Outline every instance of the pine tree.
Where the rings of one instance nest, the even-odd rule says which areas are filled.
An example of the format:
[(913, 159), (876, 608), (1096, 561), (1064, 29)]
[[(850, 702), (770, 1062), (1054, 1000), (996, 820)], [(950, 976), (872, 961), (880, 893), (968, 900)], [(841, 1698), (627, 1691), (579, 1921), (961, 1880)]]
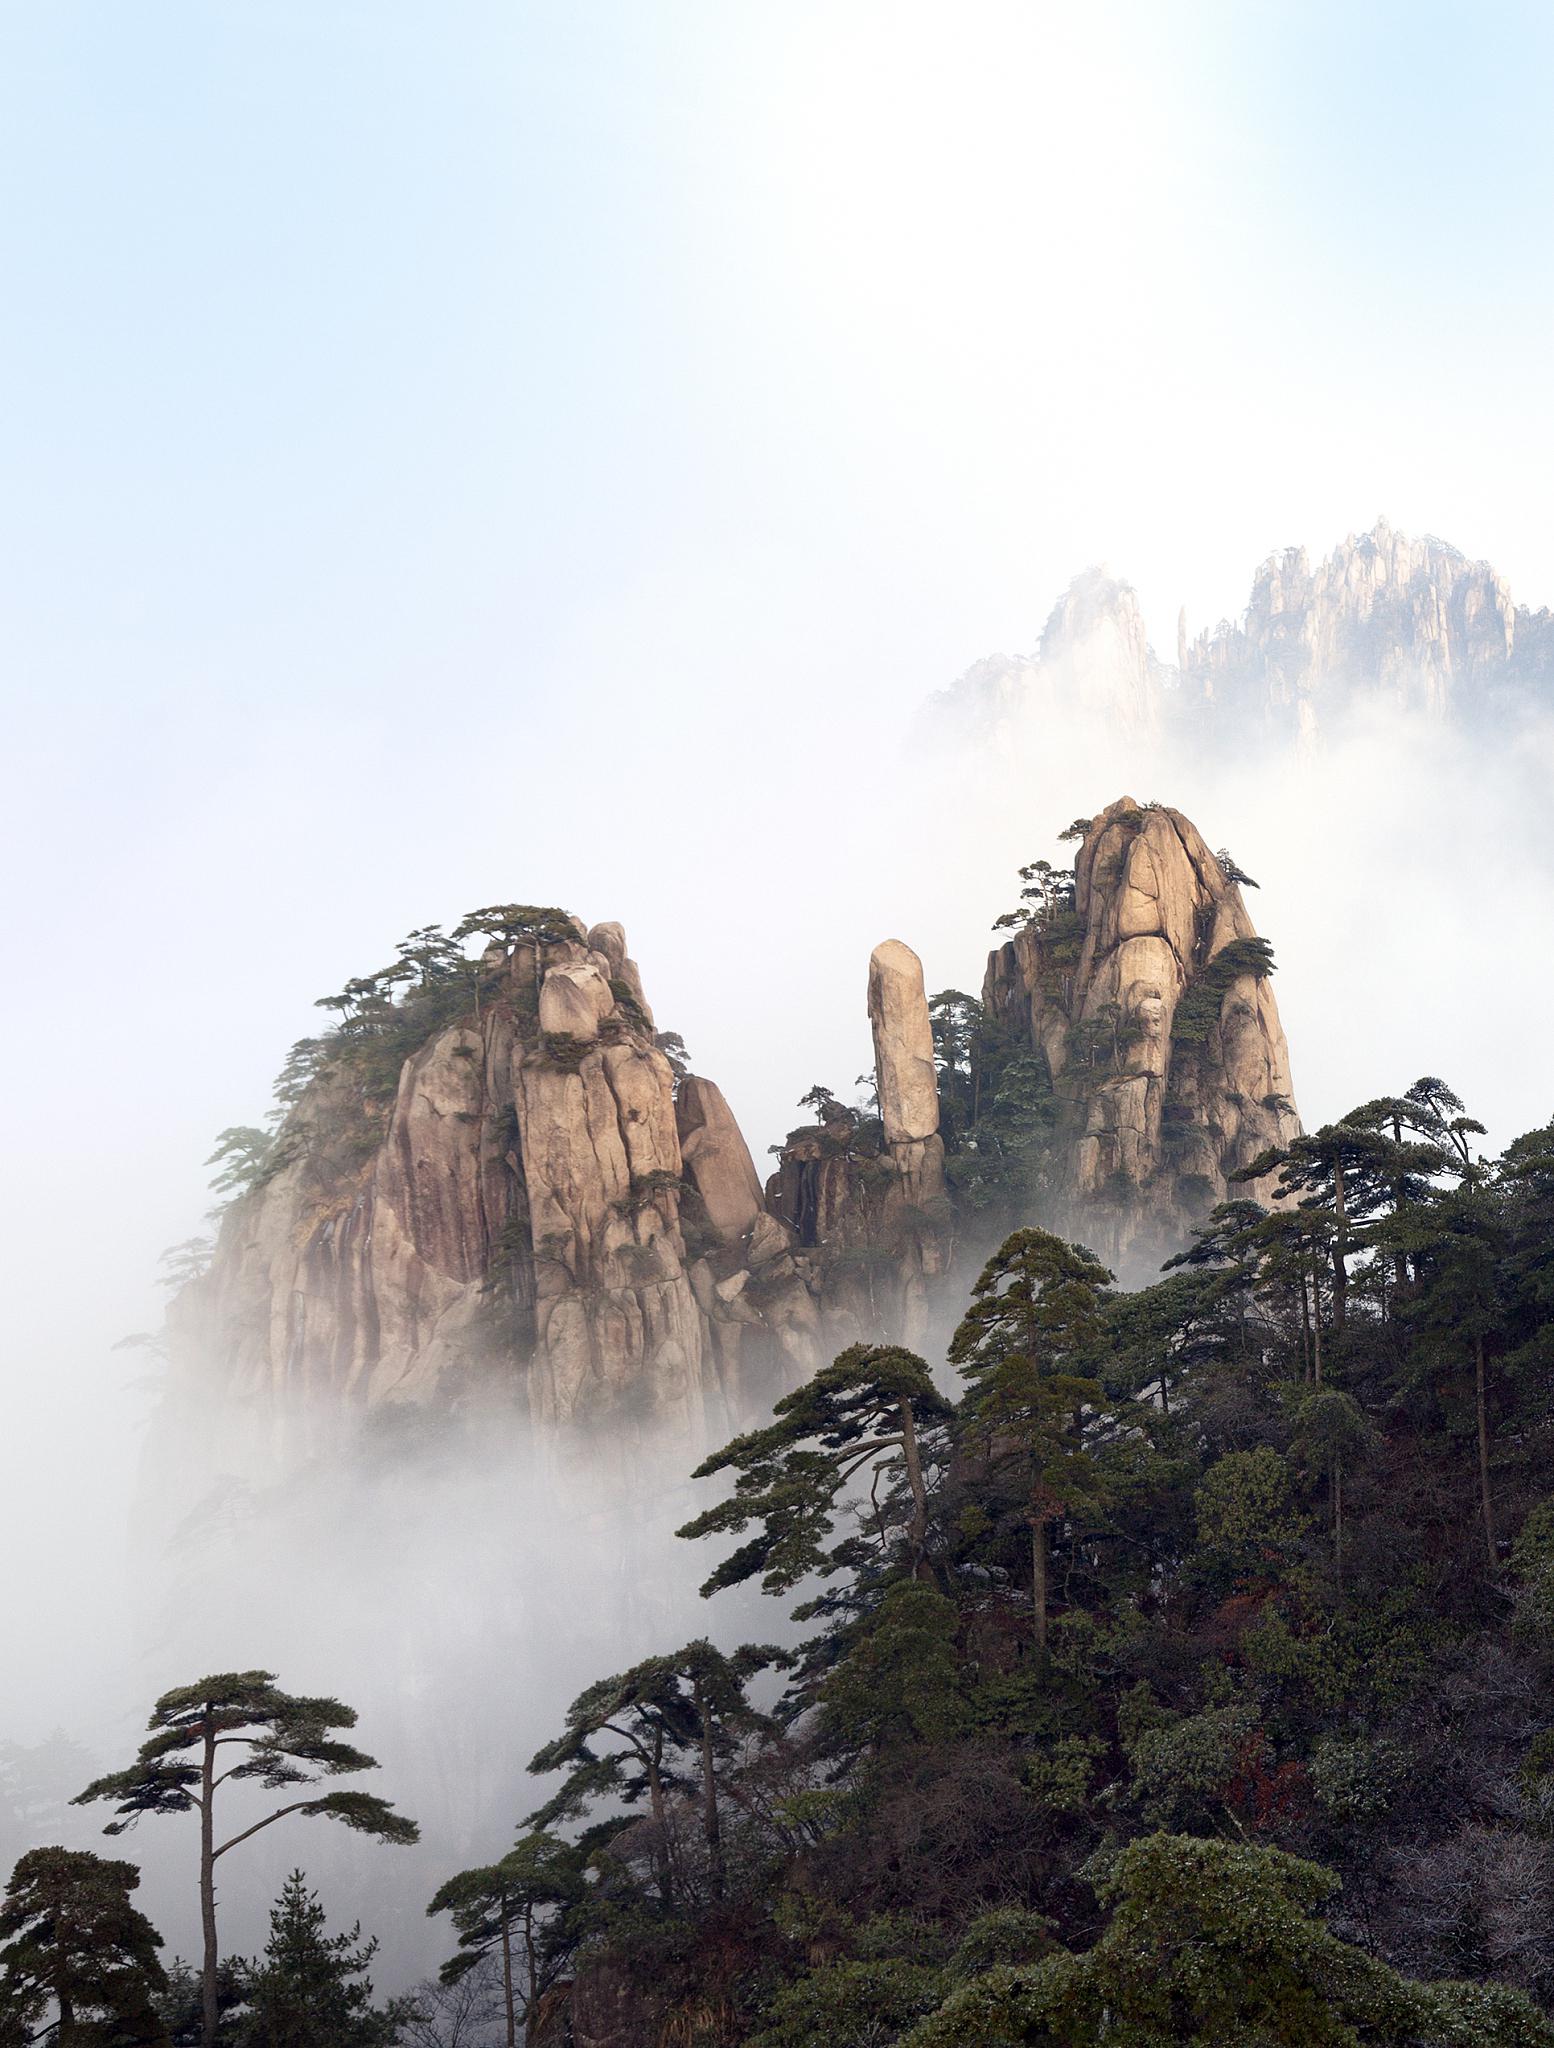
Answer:
[(346, 1933), (330, 1936), (322, 1906), (299, 1869), (288, 1878), (272, 1910), (269, 1939), (261, 1963), (244, 1971), (245, 2010), (236, 2027), (239, 2048), (393, 2048), (409, 2016), (412, 2002), (400, 1999), (380, 2008), (373, 2003), (373, 1986), (367, 1973), (378, 1945), (374, 1939), (362, 1943), (359, 1924)]
[[(490, 1957), (499, 1956), (507, 2048), (515, 2048), (518, 2018), (523, 2017), (525, 2042), (535, 2040), (542, 1998), (563, 1972), (570, 1948), (561, 1934), (564, 1910), (583, 1895), (581, 1860), (576, 1850), (554, 1835), (538, 1829), (527, 1834), (498, 1863), (461, 1872), (441, 1886), (428, 1907), (428, 1914), (449, 1913), (458, 1932), (459, 1952), (441, 1968), (442, 1983), (456, 1984)], [(515, 1970), (515, 1946), (521, 1953)]]
[(1023, 1468), (1027, 1518), (1031, 1534), (1033, 1616), (1037, 1650), (1045, 1652), (1048, 1622), (1048, 1530), (1066, 1512), (1098, 1500), (1097, 1478), (1086, 1440), (1086, 1418), (1101, 1408), (1104, 1390), (1091, 1370), (1103, 1331), (1104, 1291), (1113, 1277), (1089, 1252), (1037, 1229), (1025, 1229), (1011, 1235), (984, 1268), (949, 1351), (969, 1385), (962, 1407), (963, 1428), (978, 1441), (989, 1466), (1013, 1464)]
[[(912, 1567), (924, 1561), (929, 1525), (928, 1465), (946, 1454), (950, 1404), (939, 1395), (922, 1358), (898, 1346), (852, 1345), (806, 1384), (777, 1402), (772, 1424), (737, 1438), (696, 1468), (696, 1479), (736, 1473), (734, 1492), (677, 1531), (684, 1538), (741, 1533), (754, 1523), (758, 1532), (721, 1563), (702, 1587), (703, 1596), (761, 1574), (766, 1592), (786, 1592), (811, 1573), (829, 1574), (849, 1560), (853, 1543), (828, 1548), (843, 1491), (866, 1471), (873, 1473), (880, 1542), (889, 1545), (892, 1519)], [(900, 1496), (900, 1512), (893, 1515), (890, 1500), (878, 1498), (881, 1479)]]
[[(103, 1832), (120, 1835), (148, 1814), (197, 1811), (200, 1821), (199, 1881), (203, 1940), (203, 2044), (214, 2048), (218, 2010), (218, 1945), (215, 1906), (215, 1864), (230, 1850), (290, 1814), (325, 1815), (386, 1842), (408, 1844), (418, 1840), (418, 1828), (379, 1797), (353, 1789), (288, 1802), (218, 1844), (215, 1824), (217, 1792), (229, 1780), (253, 1781), (272, 1791), (378, 1767), (374, 1758), (337, 1738), (335, 1731), (355, 1726), (356, 1712), (335, 1699), (289, 1695), (279, 1690), (270, 1672), (220, 1673), (166, 1693), (156, 1702), (149, 1723), (151, 1733), (131, 1767), (95, 1780), (72, 1803), (115, 1800), (118, 1816)], [(239, 1752), (232, 1763), (221, 1753)]]
[(158, 1954), (162, 1939), (129, 1899), (140, 1880), (137, 1866), (62, 1847), (29, 1850), (17, 1863), (0, 1906), (0, 2044), (47, 2043), (64, 2048), (154, 2048), (166, 2038), (153, 2001), (166, 1982)]
[[(763, 1725), (746, 1698), (747, 1683), (759, 1672), (783, 1661), (782, 1653), (770, 1645), (744, 1645), (729, 1657), (702, 1638), (669, 1655), (648, 1659), (619, 1675), (595, 1682), (572, 1703), (564, 1732), (531, 1759), (531, 1772), (568, 1771), (563, 1787), (531, 1817), (531, 1825), (546, 1826), (560, 1818), (577, 1816), (600, 1801), (649, 1799), (655, 1824), (654, 1859), (661, 1902), (667, 1906), (678, 1884), (669, 1846), (667, 1796), (672, 1789), (694, 1787), (700, 1807), (710, 1889), (715, 1897), (723, 1890), (724, 1864), (718, 1798), (718, 1756), (730, 1752), (738, 1735)], [(607, 1734), (625, 1746), (607, 1751), (598, 1747)]]

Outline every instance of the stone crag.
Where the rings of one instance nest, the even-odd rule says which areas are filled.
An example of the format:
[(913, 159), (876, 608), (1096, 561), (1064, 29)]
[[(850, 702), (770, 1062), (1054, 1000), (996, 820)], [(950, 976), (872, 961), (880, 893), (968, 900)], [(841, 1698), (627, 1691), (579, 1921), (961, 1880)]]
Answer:
[[(1194, 826), (1178, 812), (1124, 797), (1089, 822), (1075, 863), (1072, 907), (1031, 923), (990, 955), (983, 992), (984, 1013), (994, 1034), (1041, 1056), (1052, 1088), (1053, 1118), (1031, 1197), (1043, 1225), (1090, 1245), (1106, 1260), (1140, 1279), (1185, 1243), (1192, 1226), (1235, 1190), (1230, 1177), (1264, 1150), (1298, 1132), (1288, 1054), (1263, 950), (1240, 894)], [(1244, 1191), (1267, 1201), (1271, 1190), (1255, 1184)]]
[(850, 1342), (896, 1342), (931, 1350), (964, 1293), (964, 1264), (1005, 1228), (1030, 1220), (1082, 1240), (1135, 1279), (1178, 1248), (1253, 1156), (1296, 1131), (1288, 1056), (1262, 950), (1236, 884), (1181, 814), (1120, 798), (1087, 827), (1067, 901), (1046, 908), (989, 957), (977, 1061), (1021, 1047), (1039, 1063), (1050, 1107), (1046, 1130), (995, 1212), (970, 1215), (941, 1131), (940, 1075), (921, 962), (901, 940), (883, 941), (869, 960), (867, 1004), (875, 1055), (875, 1112), (847, 1108), (819, 1090), (816, 1122), (792, 1133), (765, 1188), (724, 1094), (705, 1076), (678, 1075), (662, 1047), (622, 927), (547, 916), (545, 927), (489, 946), (454, 1009), (370, 1082), (341, 1034), (300, 1095), (256, 1184), (226, 1209), (210, 1269), (177, 1296), (169, 1320), (175, 1366), (274, 1437), (314, 1447), (342, 1418), (391, 1405), (507, 1401), (549, 1442), (662, 1434), (693, 1448), (744, 1426)]
[(487, 949), (471, 1013), (436, 1030), (404, 1060), (391, 1100), (368, 1101), (347, 1056), (322, 1067), (281, 1129), (272, 1168), (225, 1212), (210, 1269), (178, 1295), (169, 1318), (175, 1365), (290, 1446), (316, 1444), (343, 1416), (386, 1405), (506, 1397), (550, 1439), (602, 1427), (697, 1444), (730, 1432), (850, 1341), (920, 1336), (926, 1287), (938, 1269), (945, 1178), (922, 968), (898, 942), (879, 948), (871, 973), (869, 1005), (888, 1105), (885, 1146), (865, 1165), (819, 1132), (811, 1154), (783, 1162), (786, 1193), (769, 1205), (744, 1138), (719, 1088), (703, 1076), (675, 1077), (618, 924), (576, 930)]

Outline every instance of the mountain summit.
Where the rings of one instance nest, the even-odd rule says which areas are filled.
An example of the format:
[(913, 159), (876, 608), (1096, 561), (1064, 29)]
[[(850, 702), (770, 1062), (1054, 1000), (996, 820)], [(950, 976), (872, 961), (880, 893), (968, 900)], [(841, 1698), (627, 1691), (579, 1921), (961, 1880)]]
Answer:
[(1493, 567), (1432, 536), (1411, 540), (1381, 519), (1365, 534), (1349, 536), (1316, 566), (1301, 546), (1278, 551), (1256, 569), (1246, 611), (1188, 640), (1183, 621), (1174, 665), (1161, 660), (1147, 642), (1136, 594), (1110, 572), (1093, 568), (1075, 579), (1046, 622), (1035, 655), (986, 658), (932, 702), (936, 715), (975, 734), (1060, 708), (1068, 718), (1103, 720), (1130, 733), (1178, 729), (1311, 742), (1349, 707), (1371, 698), (1432, 721), (1477, 722), (1490, 715), (1515, 718), (1554, 700), (1554, 613), (1515, 605), (1508, 585)]

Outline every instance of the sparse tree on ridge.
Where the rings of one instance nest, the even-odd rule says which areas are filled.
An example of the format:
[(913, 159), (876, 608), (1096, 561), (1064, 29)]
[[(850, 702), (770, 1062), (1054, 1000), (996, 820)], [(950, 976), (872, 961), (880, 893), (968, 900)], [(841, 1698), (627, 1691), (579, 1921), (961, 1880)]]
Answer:
[(355, 1789), (288, 1801), (221, 1842), (216, 1838), (217, 1793), (228, 1781), (248, 1781), (273, 1791), (317, 1783), (318, 1779), (377, 1768), (375, 1758), (338, 1739), (336, 1731), (356, 1725), (356, 1711), (331, 1698), (287, 1695), (269, 1671), (216, 1674), (159, 1697), (148, 1723), (151, 1733), (131, 1767), (96, 1779), (72, 1803), (114, 1800), (118, 1817), (103, 1832), (120, 1835), (148, 1814), (197, 1812), (200, 1824), (199, 1883), (203, 1944), (202, 2012), (204, 2048), (215, 2048), (218, 2001), (218, 1956), (214, 1866), (223, 1855), (290, 1814), (323, 1815), (389, 1843), (408, 1844), (418, 1840), (418, 1827), (381, 1798)]

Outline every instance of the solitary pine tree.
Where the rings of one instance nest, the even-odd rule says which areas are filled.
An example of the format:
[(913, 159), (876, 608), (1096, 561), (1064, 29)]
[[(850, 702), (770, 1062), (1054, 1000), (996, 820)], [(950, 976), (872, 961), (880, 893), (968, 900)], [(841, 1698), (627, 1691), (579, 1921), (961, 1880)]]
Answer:
[(150, 1734), (130, 1768), (97, 1779), (75, 1798), (75, 1805), (105, 1799), (116, 1802), (117, 1816), (103, 1832), (120, 1835), (148, 1814), (198, 1812), (200, 1823), (199, 1885), (203, 1939), (202, 2040), (205, 2048), (214, 2048), (218, 2013), (218, 1948), (214, 1866), (233, 1848), (290, 1814), (324, 1815), (390, 1843), (407, 1844), (418, 1840), (418, 1827), (376, 1796), (352, 1789), (289, 1801), (218, 1843), (216, 1824), (217, 1792), (230, 1780), (257, 1782), (267, 1790), (279, 1790), (378, 1767), (374, 1758), (337, 1738), (335, 1731), (355, 1726), (356, 1712), (335, 1699), (282, 1693), (270, 1672), (220, 1673), (162, 1695), (149, 1720)]

